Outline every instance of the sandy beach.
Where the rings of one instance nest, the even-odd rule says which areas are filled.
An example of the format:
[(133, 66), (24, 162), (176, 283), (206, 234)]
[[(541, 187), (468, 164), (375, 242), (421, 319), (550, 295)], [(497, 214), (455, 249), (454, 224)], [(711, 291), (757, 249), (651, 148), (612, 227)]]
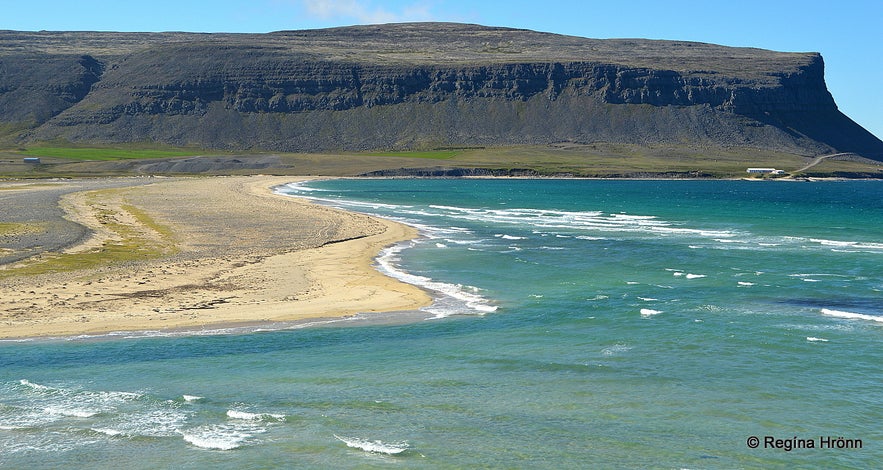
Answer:
[[(383, 247), (418, 236), (414, 229), (394, 222), (316, 205), (304, 200), (273, 194), (272, 188), (297, 178), (255, 176), (251, 177), (161, 178), (62, 194), (58, 202), (66, 218), (90, 229), (75, 244), (0, 265), (0, 338), (60, 336), (142, 330), (197, 329), (227, 324), (274, 322), (347, 316), (362, 312), (397, 311), (415, 309), (430, 304), (431, 298), (422, 290), (379, 273), (371, 263)], [(4, 195), (27, 195), (71, 182), (13, 183), (0, 183)], [(31, 221), (3, 226), (5, 239), (23, 239), (29, 231), (51, 230), (54, 224)], [(7, 255), (15, 250), (4, 247)]]

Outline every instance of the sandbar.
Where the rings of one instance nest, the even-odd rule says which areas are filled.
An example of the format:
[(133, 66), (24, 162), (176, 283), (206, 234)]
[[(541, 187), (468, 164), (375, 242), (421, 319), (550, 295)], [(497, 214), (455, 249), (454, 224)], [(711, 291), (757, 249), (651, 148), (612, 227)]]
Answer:
[[(58, 199), (66, 218), (88, 228), (89, 235), (70, 246), (0, 265), (0, 339), (104, 334), (109, 332), (196, 329), (228, 324), (299, 321), (314, 318), (344, 317), (359, 313), (413, 310), (431, 304), (431, 296), (421, 289), (382, 274), (373, 267), (373, 260), (384, 247), (419, 236), (414, 228), (396, 222), (314, 204), (306, 200), (273, 193), (272, 188), (299, 179), (291, 177), (249, 176), (235, 177), (165, 178), (119, 187), (72, 192)], [(25, 184), (14, 191), (29, 191)]]

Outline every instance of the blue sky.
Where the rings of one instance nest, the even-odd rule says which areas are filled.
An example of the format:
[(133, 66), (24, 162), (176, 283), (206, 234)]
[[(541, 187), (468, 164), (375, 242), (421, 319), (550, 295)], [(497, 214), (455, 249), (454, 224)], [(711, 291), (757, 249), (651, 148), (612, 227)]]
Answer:
[(786, 51), (820, 51), (825, 59), (827, 84), (842, 112), (879, 137), (883, 139), (883, 0), (740, 0), (736, 1), (588, 0), (512, 0), (508, 1), (468, 0), (218, 0), (211, 1), (163, 0), (140, 2), (124, 0), (5, 0), (0, 17), (0, 29), (29, 30), (178, 31), (211, 32), (263, 32), (360, 24), (408, 21), (452, 21), (521, 28), (593, 38), (640, 38), (685, 40)]

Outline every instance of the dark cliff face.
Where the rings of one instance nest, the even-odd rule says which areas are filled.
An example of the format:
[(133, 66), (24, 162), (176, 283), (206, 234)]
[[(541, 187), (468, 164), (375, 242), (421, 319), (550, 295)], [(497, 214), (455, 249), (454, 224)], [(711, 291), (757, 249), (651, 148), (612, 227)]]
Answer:
[[(5, 49), (0, 45), (0, 122), (23, 139), (43, 140), (57, 138), (96, 142), (155, 141), (223, 148), (310, 151), (473, 145), (543, 144), (560, 141), (652, 143), (673, 142), (701, 145), (744, 145), (810, 154), (849, 150), (883, 158), (883, 143), (841, 114), (825, 86), (823, 61), (818, 54), (792, 54), (691, 43), (637, 40), (592, 40), (517, 30), (448, 24), (407, 24), (254, 35), (229, 35), (101, 33), (80, 37), (75, 33), (7, 33)], [(61, 40), (73, 54), (48, 54)], [(16, 39), (28, 45), (12, 47)]]
[(0, 119), (6, 123), (42, 124), (64, 110), (78, 103), (90, 92), (92, 85), (98, 82), (103, 72), (103, 64), (89, 55), (21, 55), (0, 56)]

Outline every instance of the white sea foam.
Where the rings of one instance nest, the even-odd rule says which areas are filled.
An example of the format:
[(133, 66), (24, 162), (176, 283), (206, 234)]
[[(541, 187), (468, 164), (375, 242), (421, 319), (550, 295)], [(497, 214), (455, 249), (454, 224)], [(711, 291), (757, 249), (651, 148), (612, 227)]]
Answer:
[(480, 240), (465, 240), (449, 239), (445, 239), (445, 243), (449, 243), (459, 245), (474, 245), (479, 244), (485, 241), (485, 240), (478, 239)]
[(286, 195), (291, 195), (288, 193), (284, 192), (284, 187), (294, 191), (303, 192), (324, 192), (328, 190), (326, 190), (307, 186), (311, 181), (301, 181), (289, 183), (285, 185), (280, 186), (276, 188), (275, 192)]
[(643, 317), (650, 317), (662, 313), (661, 311), (652, 309), (651, 309), (644, 308), (640, 309), (640, 315)]
[(15, 423), (27, 426), (39, 426), (50, 422), (65, 421), (71, 418), (80, 419), (89, 419), (106, 414), (112, 416), (121, 407), (126, 406), (142, 397), (140, 393), (113, 391), (97, 391), (70, 389), (45, 385), (31, 382), (26, 379), (20, 379), (19, 384), (29, 389), (27, 405), (21, 408)]
[(359, 449), (367, 452), (394, 455), (402, 453), (409, 449), (409, 445), (405, 442), (387, 443), (380, 441), (372, 441), (363, 439), (347, 437), (342, 437), (335, 434), (334, 437), (345, 444), (349, 447)]
[(737, 284), (737, 285), (745, 287), (755, 286), (755, 283), (742, 281), (738, 281)]
[(396, 264), (400, 251), (413, 244), (398, 244), (383, 250), (376, 260), (379, 269), (389, 275), (404, 282), (442, 294), (442, 298), (437, 300), (430, 306), (423, 309), (439, 318), (457, 314), (484, 314), (493, 312), (497, 310), (497, 306), (492, 305), (491, 301), (480, 294), (480, 289), (473, 286), (465, 286), (461, 284), (455, 284), (438, 281), (428, 277), (412, 274), (397, 267)]
[(810, 241), (825, 246), (831, 246), (841, 248), (849, 248), (859, 250), (883, 250), (883, 243), (852, 241), (843, 241), (811, 238)]
[(26, 379), (21, 379), (19, 382), (20, 384), (31, 388), (35, 390), (46, 391), (57, 390), (51, 387), (30, 382)]
[(85, 418), (89, 418), (99, 414), (99, 411), (63, 406), (53, 405), (44, 408), (44, 412), (51, 415), (58, 415), (70, 417)]
[(616, 344), (602, 349), (601, 352), (604, 356), (611, 356), (626, 352), (633, 348), (629, 346), (624, 344)]
[(815, 337), (806, 337), (806, 340), (810, 342), (828, 342), (829, 340), (827, 339)]
[(178, 433), (188, 422), (191, 412), (177, 409), (173, 403), (155, 403), (147, 408), (135, 412), (122, 415), (120, 421), (113, 427), (123, 431), (128, 435), (159, 437), (173, 436)]
[(701, 274), (695, 274), (689, 273), (685, 275), (686, 279), (695, 279), (704, 278), (708, 276)]
[(182, 397), (186, 402), (193, 402), (198, 401), (203, 399), (205, 397), (189, 395), (184, 394)]
[(24, 380), (19, 382), (37, 393), (26, 395), (27, 400), (16, 414), (15, 420), (4, 420), (18, 426), (42, 428), (50, 423), (69, 423), (74, 426), (73, 421), (87, 420), (93, 424), (91, 430), (111, 436), (115, 435), (160, 437), (174, 435), (187, 421), (188, 413), (178, 409), (180, 403), (172, 400), (162, 401), (146, 398), (140, 393), (117, 391), (98, 391), (46, 386)]
[(536, 228), (598, 231), (605, 232), (647, 232), (662, 235), (677, 235), (707, 237), (725, 239), (736, 236), (735, 232), (727, 231), (698, 229), (675, 226), (673, 222), (662, 220), (652, 215), (626, 214), (622, 213), (606, 214), (600, 211), (566, 211), (535, 209), (493, 209), (432, 205), (428, 207), (442, 211), (438, 215), (459, 219), (504, 224), (528, 225)]
[(91, 428), (92, 431), (107, 435), (108, 436), (114, 437), (123, 435), (126, 434), (122, 431), (106, 428)]
[(841, 318), (848, 319), (866, 320), (869, 321), (879, 322), (883, 323), (883, 316), (876, 315), (872, 315), (850, 312), (836, 310), (824, 308), (822, 308), (820, 312), (824, 315)]
[(805, 278), (826, 277), (844, 278), (849, 276), (839, 274), (827, 273), (797, 273), (795, 274), (790, 274), (789, 277)]
[[(652, 215), (616, 213), (606, 213), (599, 211), (569, 211), (517, 208), (497, 209), (431, 205), (425, 215), (497, 224), (503, 224), (532, 227), (534, 232), (544, 235), (569, 236), (585, 239), (599, 239), (598, 232), (640, 232), (668, 237), (689, 237), (706, 239), (714, 244), (706, 245), (688, 245), (694, 248), (741, 249), (762, 249), (784, 245), (804, 247), (809, 243), (842, 251), (866, 251), (878, 253), (883, 249), (883, 243), (858, 241), (846, 241), (796, 237), (764, 237), (738, 231), (689, 227), (680, 222), (664, 220)], [(555, 233), (561, 228), (567, 233)], [(375, 203), (360, 203), (366, 205), (378, 205)], [(341, 204), (341, 200), (331, 202)], [(584, 232), (596, 232), (588, 235)]]
[(506, 240), (523, 240), (528, 238), (526, 237), (516, 236), (504, 234), (496, 234), (493, 236)]
[(241, 420), (261, 421), (262, 420), (274, 420), (281, 421), (285, 419), (285, 415), (281, 414), (265, 413), (255, 413), (238, 410), (231, 410), (226, 411), (226, 414), (229, 418)]
[(240, 447), (246, 444), (256, 434), (265, 432), (265, 429), (249, 426), (226, 424), (218, 424), (214, 425), (207, 425), (185, 430), (180, 432), (183, 438), (183, 440), (197, 447), (215, 450), (232, 450)]

